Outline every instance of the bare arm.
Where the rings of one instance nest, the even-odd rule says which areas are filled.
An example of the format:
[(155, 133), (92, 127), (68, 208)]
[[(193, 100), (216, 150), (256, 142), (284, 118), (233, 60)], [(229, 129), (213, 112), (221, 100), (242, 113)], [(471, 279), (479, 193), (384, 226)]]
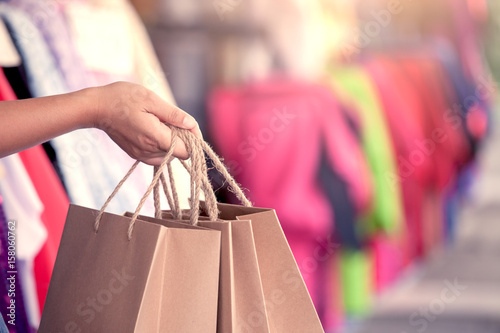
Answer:
[[(118, 82), (105, 86), (85, 89), (75, 92), (60, 95), (16, 101), (0, 102), (0, 158), (46, 141), (63, 134), (77, 129), (95, 127), (103, 130), (126, 152), (132, 157), (153, 165), (159, 164), (170, 146), (170, 130), (163, 122), (191, 130), (196, 135), (201, 136), (198, 125), (193, 117), (176, 107), (166, 102), (153, 93), (140, 85), (124, 82)], [(179, 144), (175, 150), (175, 155), (182, 158), (188, 157), (184, 144)]]

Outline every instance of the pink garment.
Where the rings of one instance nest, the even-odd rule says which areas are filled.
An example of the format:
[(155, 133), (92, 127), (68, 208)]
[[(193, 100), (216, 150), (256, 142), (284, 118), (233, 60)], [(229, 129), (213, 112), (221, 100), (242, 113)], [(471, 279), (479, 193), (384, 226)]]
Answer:
[[(420, 148), (426, 141), (423, 129), (415, 115), (422, 112), (418, 107), (419, 103), (413, 103), (417, 97), (412, 88), (408, 84), (391, 60), (379, 57), (371, 60), (365, 65), (376, 86), (383, 108), (397, 156), (398, 164), (398, 180), (401, 184), (403, 204), (405, 217), (405, 229), (401, 236), (405, 241), (400, 243), (403, 266), (407, 265), (417, 256), (419, 244), (423, 238), (422, 233), (422, 217), (424, 190), (433, 170), (433, 165), (431, 157), (424, 159), (422, 163), (414, 163), (414, 155), (421, 152)], [(384, 276), (393, 274), (389, 272), (377, 272)], [(376, 258), (375, 261), (383, 261), (387, 258)], [(377, 250), (376, 255), (383, 255), (383, 252)], [(387, 266), (381, 265), (375, 265), (381, 269)]]
[(446, 121), (444, 115), (450, 106), (448, 105), (443, 92), (443, 86), (439, 81), (442, 74), (438, 64), (431, 59), (427, 59), (423, 58), (415, 59), (408, 58), (401, 62), (407, 74), (407, 79), (411, 81), (419, 94), (422, 105), (421, 112), (424, 128), (426, 138), (432, 138), (434, 130), (438, 129), (442, 130), (444, 134), (443, 138), (444, 142), (436, 145), (434, 151), (429, 155), (434, 164), (433, 179), (431, 186), (441, 190), (446, 187), (449, 183), (455, 179), (457, 170), (457, 164), (464, 161), (469, 154), (469, 149), (461, 131), (453, 127), (452, 123)]
[(44, 206), (44, 208), (41, 218), (47, 230), (48, 234), (46, 242), (35, 259), (34, 264), (34, 269), (36, 281), (40, 311), (42, 311), (48, 289), (64, 226), (69, 202), (66, 193), (49, 160), (45, 152), (41, 146), (37, 146), (21, 152), (20, 151), (19, 155)]
[(373, 238), (370, 243), (370, 253), (374, 268), (373, 271), (374, 277), (373, 275), (374, 286), (377, 293), (379, 293), (383, 291), (394, 283), (400, 275), (403, 267), (404, 254), (402, 250), (402, 240), (397, 237), (390, 238), (390, 237), (380, 234)]
[(325, 280), (321, 282), (323, 286), (324, 301), (321, 319), (326, 332), (339, 332), (344, 325), (344, 314), (345, 312), (343, 304), (341, 273), (340, 262), (340, 254), (336, 252), (325, 262), (324, 268), (326, 271), (324, 275)]
[(331, 165), (335, 168), (337, 173), (347, 182), (350, 189), (350, 194), (355, 203), (359, 213), (368, 212), (373, 204), (373, 188), (371, 172), (369, 168), (362, 149), (350, 129), (346, 125), (346, 121), (342, 114), (342, 110), (329, 89), (319, 87), (315, 87), (316, 92), (323, 100), (324, 104), (323, 115), (324, 119), (321, 120), (322, 132), (325, 138), (328, 155)]
[(338, 281), (338, 276), (331, 271), (332, 259), (324, 260), (316, 258), (315, 252), (323, 241), (332, 234), (334, 212), (317, 182), (317, 177), (322, 149), (326, 149), (332, 166), (347, 182), (352, 199), (360, 211), (367, 210), (372, 203), (372, 183), (366, 162), (352, 131), (348, 128), (338, 103), (330, 90), (321, 86), (279, 78), (274, 78), (262, 82), (250, 84), (242, 88), (219, 88), (214, 90), (209, 101), (208, 121), (214, 143), (237, 179), (248, 191), (255, 206), (275, 208), (312, 298), (325, 326), (334, 327), (341, 324), (340, 294), (331, 299), (331, 294), (340, 290), (329, 284)]
[[(372, 191), (370, 174), (362, 152), (352, 133), (347, 127), (338, 104), (330, 91), (325, 87), (283, 79), (271, 79), (266, 81), (249, 85), (245, 88), (215, 89), (209, 101), (209, 124), (215, 144), (244, 186), (250, 189), (250, 194), (257, 205), (275, 208), (288, 226), (323, 235), (330, 229), (329, 209), (328, 204), (320, 192), (315, 180), (322, 141), (325, 143), (333, 167), (348, 182), (353, 200), (361, 212), (371, 205)], [(303, 222), (304, 218), (308, 221), (306, 226)]]
[(288, 231), (286, 237), (291, 246), (295, 259), (303, 277), (322, 323), (323, 327), (326, 332), (336, 332), (341, 328), (344, 322), (343, 314), (342, 293), (340, 271), (338, 256), (338, 246), (332, 243), (330, 238), (326, 237), (322, 239), (318, 238), (314, 239), (303, 237), (302, 232)]
[(6, 101), (13, 100), (17, 99), (17, 98), (8, 81), (3, 72), (4, 71), (0, 69), (0, 101)]
[(315, 182), (317, 166), (320, 156), (321, 124), (319, 114), (319, 108), (314, 105), (314, 99), (302, 89), (306, 86), (279, 80), (250, 85), (240, 90), (237, 97), (231, 91), (227, 94), (222, 90), (212, 96), (212, 107), (210, 117), (211, 132), (215, 143), (229, 165), (236, 164), (242, 169), (236, 172), (236, 177), (249, 191), (250, 195), (256, 206), (271, 207), (275, 208), (285, 230), (298, 230), (311, 237), (327, 235), (331, 232), (332, 213), (328, 203)]

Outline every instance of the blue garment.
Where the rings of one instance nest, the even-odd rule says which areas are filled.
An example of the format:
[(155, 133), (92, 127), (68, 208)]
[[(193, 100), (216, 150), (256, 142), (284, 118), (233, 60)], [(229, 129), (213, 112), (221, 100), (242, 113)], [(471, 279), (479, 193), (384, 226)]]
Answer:
[(466, 124), (465, 120), (470, 110), (470, 105), (466, 105), (474, 101), (480, 109), (485, 113), (486, 118), (490, 118), (489, 111), (490, 107), (488, 101), (479, 97), (476, 91), (477, 87), (476, 84), (467, 78), (460, 61), (459, 56), (448, 41), (440, 39), (435, 39), (432, 44), (433, 49), (436, 59), (441, 65), (449, 78), (456, 96), (456, 100), (452, 102), (457, 103), (462, 121), (461, 130), (462, 128), (472, 150), (474, 156), (478, 151), (480, 142), (470, 133)]
[(322, 156), (318, 172), (318, 182), (322, 188), (326, 198), (327, 198), (334, 212), (334, 240), (340, 242), (344, 249), (355, 250), (361, 250), (363, 241), (359, 236), (356, 229), (357, 214), (355, 204), (349, 194), (348, 184), (335, 169), (330, 166), (326, 154), (323, 148)]

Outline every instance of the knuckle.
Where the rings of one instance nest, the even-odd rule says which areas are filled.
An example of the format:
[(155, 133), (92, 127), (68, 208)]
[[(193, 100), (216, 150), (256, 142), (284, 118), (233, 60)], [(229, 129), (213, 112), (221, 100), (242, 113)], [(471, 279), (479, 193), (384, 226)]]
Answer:
[(147, 98), (147, 97), (149, 93), (148, 89), (140, 85), (134, 85), (132, 88), (131, 100), (134, 102), (141, 102), (148, 99)]

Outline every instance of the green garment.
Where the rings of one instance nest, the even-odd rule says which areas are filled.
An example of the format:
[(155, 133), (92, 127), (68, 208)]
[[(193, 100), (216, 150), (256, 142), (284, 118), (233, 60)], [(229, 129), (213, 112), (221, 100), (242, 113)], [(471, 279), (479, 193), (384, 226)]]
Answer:
[(348, 316), (359, 317), (366, 316), (371, 309), (373, 290), (373, 271), (369, 255), (366, 251), (352, 250), (346, 250), (341, 252), (341, 259), (340, 263), (342, 291), (344, 310)]
[(401, 226), (403, 209), (402, 208), (400, 183), (391, 179), (391, 175), (397, 175), (397, 160), (395, 156), (390, 134), (378, 96), (370, 77), (361, 67), (347, 67), (330, 71), (329, 81), (341, 102), (348, 106), (352, 106), (361, 123), (362, 141), (363, 149), (373, 175), (374, 183), (374, 204), (361, 226), (361, 232), (370, 235), (377, 231), (394, 232)]

